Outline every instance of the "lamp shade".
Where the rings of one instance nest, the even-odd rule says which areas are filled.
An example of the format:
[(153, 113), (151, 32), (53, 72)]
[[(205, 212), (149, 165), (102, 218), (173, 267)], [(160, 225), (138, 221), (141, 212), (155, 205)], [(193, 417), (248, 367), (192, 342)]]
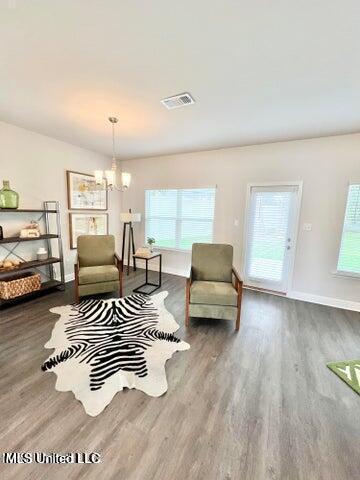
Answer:
[(94, 173), (96, 185), (102, 185), (103, 181), (103, 171), (101, 170), (95, 170)]
[(129, 188), (131, 181), (131, 174), (126, 172), (122, 172), (121, 174), (122, 184), (123, 188), (125, 189)]
[(106, 170), (105, 172), (105, 176), (109, 187), (113, 187), (115, 185), (116, 181), (116, 174), (115, 170)]
[(129, 222), (136, 223), (141, 222), (141, 213), (123, 212), (125, 213), (120, 213), (120, 220), (124, 223), (131, 223)]

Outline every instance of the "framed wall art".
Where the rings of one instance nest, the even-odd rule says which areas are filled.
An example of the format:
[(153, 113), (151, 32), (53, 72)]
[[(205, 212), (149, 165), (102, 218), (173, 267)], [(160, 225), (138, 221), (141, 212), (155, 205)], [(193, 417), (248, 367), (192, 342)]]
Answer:
[(97, 186), (93, 175), (72, 171), (66, 171), (67, 181), (67, 188), (68, 208), (71, 210), (108, 210), (108, 196), (106, 180), (104, 178), (102, 187)]
[(79, 235), (108, 235), (108, 213), (90, 213), (69, 213), (70, 249), (77, 249), (77, 239)]

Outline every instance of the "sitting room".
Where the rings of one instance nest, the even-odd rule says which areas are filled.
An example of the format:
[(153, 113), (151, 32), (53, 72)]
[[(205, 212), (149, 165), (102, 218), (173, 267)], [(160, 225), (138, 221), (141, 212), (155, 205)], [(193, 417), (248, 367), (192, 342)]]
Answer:
[(8, 0), (0, 3), (0, 146), (0, 475), (3, 480), (359, 480), (360, 464), (360, 270), (360, 39), (358, 2), (274, 2), (226, 1), (138, 2), (107, 0)]

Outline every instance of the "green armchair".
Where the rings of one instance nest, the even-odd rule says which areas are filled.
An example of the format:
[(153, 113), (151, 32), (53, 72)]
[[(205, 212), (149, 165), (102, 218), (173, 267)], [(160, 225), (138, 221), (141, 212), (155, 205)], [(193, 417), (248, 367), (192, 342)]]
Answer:
[(76, 301), (78, 302), (81, 296), (111, 292), (119, 289), (120, 298), (123, 292), (122, 283), (122, 264), (121, 260), (115, 252), (115, 240), (113, 235), (80, 235), (77, 240), (77, 249), (78, 253), (76, 262), (74, 266), (75, 272), (75, 291)]
[(186, 308), (185, 325), (188, 326), (190, 317), (213, 318), (220, 319), (235, 320), (236, 330), (239, 330), (243, 282), (232, 265), (233, 259), (233, 246), (224, 244), (210, 244), (194, 243), (192, 249), (192, 263), (190, 275), (186, 282)]

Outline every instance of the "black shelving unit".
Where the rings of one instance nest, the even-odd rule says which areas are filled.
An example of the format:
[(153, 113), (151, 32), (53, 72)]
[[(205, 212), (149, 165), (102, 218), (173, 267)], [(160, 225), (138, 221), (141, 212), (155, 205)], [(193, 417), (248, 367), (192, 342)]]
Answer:
[[(0, 299), (0, 305), (12, 303), (27, 298), (31, 297), (39, 293), (55, 288), (64, 289), (65, 285), (64, 265), (61, 233), (60, 212), (60, 206), (58, 201), (45, 201), (43, 209), (0, 209), (0, 214), (5, 213), (40, 213), (39, 222), (43, 220), (45, 227), (45, 233), (38, 237), (23, 238), (19, 237), (6, 237), (0, 240), (0, 244), (8, 253), (6, 258), (12, 254), (24, 262), (20, 266), (8, 271), (0, 272), (0, 279), (14, 272), (34, 269), (39, 271), (48, 278), (42, 282), (40, 290), (38, 290), (14, 299), (6, 300)], [(42, 241), (46, 242), (49, 257), (45, 260), (38, 260), (26, 261), (16, 252), (16, 248), (23, 242)], [(56, 214), (56, 234), (50, 233), (50, 214)], [(60, 264), (60, 280), (55, 280), (54, 264)], [(53, 256), (51, 240), (57, 239), (57, 256)], [(47, 274), (38, 269), (45, 266), (48, 270)], [(15, 246), (7, 247), (8, 244), (15, 244)]]
[[(7, 237), (3, 239), (0, 239), (0, 244), (18, 243), (23, 242), (31, 241), (35, 241), (47, 239), (57, 238), (60, 237), (56, 234), (43, 234), (45, 235), (41, 235), (38, 237), (31, 237), (27, 238), (17, 237)], [(2, 211), (0, 208), (0, 213), (2, 213)]]

